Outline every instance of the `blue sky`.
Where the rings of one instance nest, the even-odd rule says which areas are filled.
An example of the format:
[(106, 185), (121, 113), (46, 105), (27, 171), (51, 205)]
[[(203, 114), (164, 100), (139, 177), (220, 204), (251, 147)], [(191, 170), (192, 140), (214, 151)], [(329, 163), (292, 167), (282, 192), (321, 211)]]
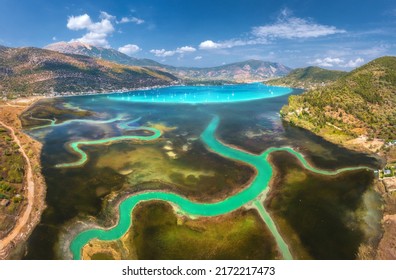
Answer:
[(297, 1), (255, 0), (202, 0), (198, 1), (182, 0), (91, 1), (29, 0), (0, 0), (0, 44), (13, 47), (28, 46), (42, 47), (48, 44), (60, 41), (81, 41), (100, 46), (115, 48), (137, 58), (151, 58), (163, 63), (181, 66), (212, 66), (250, 59), (258, 59), (279, 62), (293, 68), (315, 65), (331, 69), (350, 70), (377, 57), (385, 55), (396, 55), (396, 0), (365, 1), (345, 0), (320, 1), (316, 0)]

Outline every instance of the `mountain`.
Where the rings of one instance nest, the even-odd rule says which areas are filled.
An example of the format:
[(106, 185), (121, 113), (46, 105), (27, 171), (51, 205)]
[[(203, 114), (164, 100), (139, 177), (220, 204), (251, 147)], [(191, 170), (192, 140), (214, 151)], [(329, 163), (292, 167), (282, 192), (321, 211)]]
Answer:
[(168, 71), (182, 79), (199, 81), (200, 80), (221, 80), (237, 82), (244, 82), (261, 81), (276, 77), (283, 76), (289, 73), (291, 69), (283, 65), (278, 63), (255, 60), (246, 60), (248, 61), (239, 62), (215, 67), (205, 68), (193, 68), (181, 67), (167, 68)]
[(216, 81), (239, 82), (261, 81), (276, 77), (283, 76), (289, 73), (291, 69), (278, 63), (259, 61), (261, 60), (251, 60), (214, 67), (205, 68), (183, 67), (177, 67), (161, 64), (153, 60), (133, 58), (114, 49), (98, 47), (78, 42), (73, 42), (69, 43), (63, 42), (59, 42), (47, 46), (44, 48), (63, 53), (84, 55), (111, 61), (118, 63), (127, 65), (146, 66), (159, 70), (168, 72), (187, 82)]
[(308, 91), (298, 96), (290, 96), (288, 105), (283, 107), (281, 111), (282, 117), (293, 124), (307, 129), (329, 140), (346, 146), (350, 145), (364, 146), (368, 149), (374, 151), (381, 147), (378, 141), (383, 143), (396, 139), (396, 57), (381, 57), (356, 69), (327, 86)]
[(168, 73), (152, 69), (136, 66), (128, 66), (86, 56), (66, 54), (37, 48), (14, 48), (0, 47), (0, 92), (2, 96), (24, 96), (36, 94), (40, 95), (52, 93), (59, 93), (98, 92), (154, 86), (169, 85), (179, 80), (175, 77)]
[(304, 68), (298, 68), (293, 70), (286, 76), (281, 78), (273, 79), (266, 81), (266, 84), (273, 85), (285, 86), (297, 88), (313, 89), (319, 86), (324, 86), (329, 84), (346, 75), (348, 73), (343, 71), (329, 70), (318, 67), (311, 66)]
[(121, 64), (135, 66), (150, 66), (163, 67), (165, 66), (153, 60), (147, 59), (140, 59), (131, 57), (125, 54), (114, 49), (108, 48), (98, 47), (84, 43), (78, 42), (58, 42), (45, 46), (44, 49), (55, 51), (67, 54), (74, 54), (83, 55), (106, 60), (114, 62)]

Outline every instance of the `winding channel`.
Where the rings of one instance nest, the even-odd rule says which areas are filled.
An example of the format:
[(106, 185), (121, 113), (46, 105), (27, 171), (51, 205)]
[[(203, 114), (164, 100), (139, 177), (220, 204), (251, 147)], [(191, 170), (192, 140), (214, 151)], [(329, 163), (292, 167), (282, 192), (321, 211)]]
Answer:
[[(127, 135), (108, 138), (96, 140), (91, 140), (77, 141), (69, 143), (68, 146), (70, 149), (80, 157), (77, 161), (68, 163), (64, 163), (55, 165), (55, 167), (60, 168), (77, 167), (82, 165), (86, 163), (88, 159), (88, 155), (79, 146), (96, 145), (100, 145), (115, 142), (127, 140), (145, 140), (143, 141), (155, 140), (161, 136), (161, 131), (157, 129), (149, 127), (142, 126), (138, 127), (131, 127), (131, 123), (132, 124), (137, 122), (142, 119), (139, 117), (133, 120), (124, 122), (118, 124), (117, 127), (125, 131), (136, 130), (140, 130), (149, 131), (153, 134), (149, 136), (131, 136)], [(32, 131), (35, 130), (42, 129), (50, 127), (64, 126), (75, 122), (77, 123), (100, 124), (107, 124), (117, 122), (125, 119), (125, 115), (119, 114), (114, 118), (103, 120), (81, 119), (73, 119), (65, 121), (61, 123), (56, 123), (56, 119), (49, 119), (33, 117), (31, 116), (30, 118), (35, 120), (46, 121), (50, 122), (47, 124), (34, 127), (27, 129)]]
[(141, 140), (148, 141), (158, 139), (161, 135), (161, 131), (155, 128), (142, 126), (134, 129), (139, 130), (149, 131), (153, 133), (152, 135), (148, 136), (142, 136), (126, 135), (113, 137), (109, 138), (94, 140), (79, 141), (70, 143), (68, 145), (72, 150), (80, 156), (80, 159), (74, 162), (58, 164), (54, 167), (60, 168), (73, 167), (77, 167), (83, 165), (88, 160), (88, 156), (85, 151), (80, 148), (81, 145), (100, 145), (115, 142), (127, 140)]
[[(231, 160), (239, 161), (252, 167), (257, 171), (256, 175), (251, 182), (249, 186), (238, 193), (223, 200), (215, 203), (199, 203), (191, 201), (186, 198), (176, 194), (162, 191), (150, 191), (138, 193), (128, 197), (119, 204), (119, 217), (118, 224), (111, 228), (107, 229), (94, 228), (80, 232), (71, 241), (70, 248), (74, 259), (81, 259), (82, 248), (92, 239), (107, 240), (116, 240), (122, 237), (132, 225), (132, 213), (135, 206), (142, 202), (152, 200), (160, 200), (170, 203), (179, 208), (182, 213), (186, 215), (197, 216), (215, 216), (225, 214), (233, 211), (245, 205), (253, 206), (259, 213), (273, 235), (280, 251), (284, 259), (293, 259), (288, 247), (278, 231), (274, 222), (262, 203), (265, 199), (268, 188), (273, 172), (273, 170), (268, 160), (268, 156), (273, 152), (280, 151), (285, 151), (297, 157), (298, 159), (305, 168), (313, 172), (325, 175), (336, 175), (342, 172), (363, 169), (372, 169), (365, 166), (361, 166), (344, 168), (333, 171), (317, 169), (309, 164), (305, 159), (303, 155), (289, 147), (271, 148), (258, 155), (249, 153), (226, 145), (218, 140), (215, 135), (216, 130), (219, 124), (219, 117), (215, 116), (201, 135), (201, 139), (209, 150)], [(154, 132), (152, 136), (121, 136), (98, 140), (73, 142), (69, 145), (72, 149), (81, 155), (81, 159), (73, 163), (65, 163), (57, 166), (62, 167), (78, 166), (87, 160), (87, 155), (78, 147), (81, 145), (97, 145), (117, 141), (129, 139), (152, 140), (161, 136), (161, 131), (147, 127), (137, 127), (136, 129), (142, 129)]]
[(48, 119), (33, 117), (31, 115), (30, 119), (44, 121), (49, 121), (50, 123), (43, 125), (30, 128), (27, 130), (34, 130), (46, 128), (50, 127), (52, 128), (54, 127), (67, 125), (74, 122), (82, 123), (97, 124), (105, 124), (112, 123), (118, 121), (123, 120), (125, 116), (121, 114), (120, 114), (113, 118), (106, 120), (101, 120), (81, 119), (75, 119), (67, 120), (61, 123), (56, 123), (56, 119)]

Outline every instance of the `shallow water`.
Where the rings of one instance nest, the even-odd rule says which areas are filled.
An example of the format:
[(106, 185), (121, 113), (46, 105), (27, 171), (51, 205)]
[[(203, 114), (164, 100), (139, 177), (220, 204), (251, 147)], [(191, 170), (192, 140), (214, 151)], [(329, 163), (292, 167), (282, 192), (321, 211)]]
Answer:
[(288, 94), (293, 91), (291, 88), (270, 86), (260, 83), (254, 83), (250, 84), (231, 85), (215, 86), (177, 86), (154, 89), (133, 91), (129, 93), (124, 93), (114, 94), (108, 97), (110, 100), (120, 100), (128, 102), (175, 103), (187, 103), (191, 104), (208, 103), (225, 103), (247, 101), (262, 99), (271, 98)]
[[(80, 146), (88, 156), (82, 166), (71, 168), (56, 168), (57, 164), (75, 162), (79, 157), (68, 149), (68, 143), (86, 141), (100, 141), (105, 138), (120, 137), (131, 134), (118, 125), (122, 122), (107, 123), (71, 122), (64, 125), (32, 130), (28, 132), (44, 143), (42, 158), (44, 174), (48, 185), (47, 203), (48, 207), (43, 216), (41, 224), (37, 227), (29, 241), (28, 259), (49, 259), (62, 257), (57, 251), (60, 232), (75, 219), (83, 220), (91, 214), (104, 224), (102, 208), (107, 194), (117, 193), (126, 186), (131, 192), (141, 190), (139, 183), (145, 183), (145, 177), (140, 178), (135, 174), (123, 175), (117, 168), (97, 166), (100, 158), (116, 149), (120, 155), (134, 149), (149, 147), (153, 152), (153, 158), (161, 156), (160, 162), (170, 163), (183, 171), (168, 177), (169, 182), (163, 182), (164, 189), (171, 188), (172, 192), (204, 202), (216, 200), (220, 201), (222, 197), (240, 191), (240, 186), (246, 185), (249, 177), (253, 175), (253, 169), (232, 160), (232, 155), (228, 160), (206, 149), (199, 137), (215, 115), (219, 116), (220, 123), (214, 136), (225, 143), (234, 145), (248, 152), (259, 154), (269, 147), (291, 146), (301, 152), (315, 167), (323, 169), (335, 169), (352, 166), (375, 166), (378, 162), (373, 158), (337, 147), (303, 130), (285, 125), (280, 121), (278, 113), (282, 105), (286, 104), (288, 95), (284, 95), (242, 102), (181, 104), (169, 103), (136, 103), (124, 99), (132, 94), (85, 96), (56, 99), (57, 104), (67, 103), (68, 107), (89, 110), (97, 113), (96, 119), (106, 121), (122, 114), (126, 120), (137, 120), (134, 127), (160, 125), (173, 129), (165, 130), (157, 142), (117, 143), (104, 145)], [(215, 138), (206, 141), (213, 141), (214, 149), (224, 148), (245, 162), (250, 156), (230, 148), (216, 147)], [(193, 170), (199, 169), (204, 174), (208, 171), (214, 171), (215, 176), (188, 176), (186, 169)], [(169, 144), (176, 157), (171, 159), (164, 147)], [(135, 164), (127, 167), (136, 170), (141, 168)], [(186, 182), (190, 184), (188, 188), (179, 182)], [(371, 182), (367, 181), (363, 187), (368, 188)], [(137, 134), (142, 136), (143, 130)], [(195, 193), (202, 193), (199, 197)]]

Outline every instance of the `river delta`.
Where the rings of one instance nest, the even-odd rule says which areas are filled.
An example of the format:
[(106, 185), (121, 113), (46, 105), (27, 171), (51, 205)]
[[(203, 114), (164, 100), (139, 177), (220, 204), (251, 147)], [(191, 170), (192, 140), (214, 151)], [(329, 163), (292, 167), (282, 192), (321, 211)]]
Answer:
[(29, 239), (27, 259), (290, 259), (356, 259), (360, 246), (377, 242), (380, 234), (380, 198), (372, 189), (374, 177), (373, 169), (379, 166), (378, 159), (369, 155), (350, 151), (330, 143), (304, 130), (282, 122), (278, 113), (290, 94), (297, 94), (302, 91), (258, 84), (241, 85), (172, 87), (123, 93), (55, 98), (41, 100), (22, 116), (25, 132), (43, 143), (42, 158), (43, 171), (47, 185), (47, 207), (39, 224)]

